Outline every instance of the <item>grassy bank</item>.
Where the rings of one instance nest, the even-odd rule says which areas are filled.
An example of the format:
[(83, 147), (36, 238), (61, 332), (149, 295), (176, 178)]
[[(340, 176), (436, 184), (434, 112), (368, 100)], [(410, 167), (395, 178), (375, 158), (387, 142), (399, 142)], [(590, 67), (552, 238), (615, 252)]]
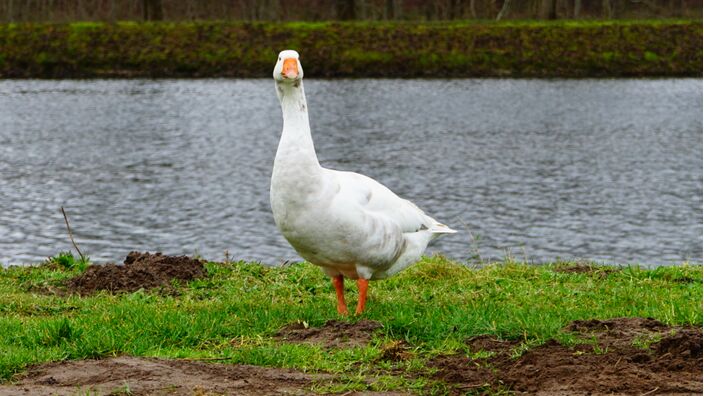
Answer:
[[(273, 337), (279, 329), (294, 322), (314, 327), (338, 317), (334, 308), (335, 295), (328, 278), (312, 265), (295, 265), (274, 269), (254, 263), (207, 263), (208, 276), (177, 287), (177, 292), (140, 291), (115, 296), (104, 292), (86, 298), (60, 292), (62, 282), (83, 270), (78, 266), (68, 270), (59, 265), (0, 269), (0, 380), (7, 380), (30, 364), (51, 361), (123, 355), (181, 358), (225, 358), (229, 362), (334, 373), (346, 379), (333, 390), (358, 389), (427, 389), (438, 386), (432, 378), (420, 374), (405, 380), (402, 374), (422, 371), (430, 358), (449, 353), (472, 353), (464, 342), (469, 337), (486, 334), (519, 341), (518, 353), (552, 338), (569, 345), (578, 341), (562, 330), (571, 320), (622, 317), (651, 317), (668, 324), (702, 325), (702, 270), (700, 266), (681, 266), (646, 270), (635, 267), (613, 270), (598, 267), (584, 272), (562, 270), (571, 263), (535, 266), (509, 261), (474, 269), (438, 257), (428, 258), (393, 279), (372, 283), (365, 319), (378, 321), (384, 326), (368, 346), (327, 350), (317, 345), (285, 343)], [(398, 362), (378, 362), (388, 344), (401, 341), (408, 345), (408, 358)], [(356, 302), (356, 287), (350, 287), (347, 298)], [(377, 375), (379, 366), (395, 374)], [(369, 383), (370, 372), (376, 379)]]
[(150, 77), (269, 77), (278, 50), (288, 48), (299, 49), (307, 77), (489, 77), (493, 76), (536, 77), (701, 76), (702, 52), (702, 21), (659, 21), (563, 22), (525, 22), (379, 23), (230, 23), (220, 22), (168, 23), (124, 23), (20, 24), (0, 25), (0, 77), (11, 78)]

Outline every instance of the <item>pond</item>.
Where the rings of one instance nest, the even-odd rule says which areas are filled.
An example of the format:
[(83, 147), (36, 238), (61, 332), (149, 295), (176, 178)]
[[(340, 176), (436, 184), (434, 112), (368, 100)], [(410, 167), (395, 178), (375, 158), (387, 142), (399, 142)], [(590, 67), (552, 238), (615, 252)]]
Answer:
[[(534, 262), (579, 258), (617, 264), (638, 263), (654, 266), (702, 260), (702, 81), (697, 79), (512, 80), (508, 79), (420, 80), (305, 80), (314, 140), (323, 166), (360, 172), (376, 179), (423, 208), (427, 213), (462, 232), (439, 239), (427, 251), (458, 259), (514, 257)], [(60, 210), (64, 205), (79, 247), (96, 262), (121, 261), (130, 250), (162, 251), (169, 254), (197, 254), (214, 261), (229, 257), (275, 264), (297, 257), (275, 228), (269, 205), (269, 180), (282, 123), (272, 80), (213, 80), (0, 80), (0, 264), (34, 263), (71, 247)]]

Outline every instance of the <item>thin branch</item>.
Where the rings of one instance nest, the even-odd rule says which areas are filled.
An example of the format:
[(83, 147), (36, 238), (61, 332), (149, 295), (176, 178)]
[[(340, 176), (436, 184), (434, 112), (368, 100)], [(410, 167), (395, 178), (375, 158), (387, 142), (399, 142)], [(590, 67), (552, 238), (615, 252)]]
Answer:
[(67, 229), (70, 239), (74, 247), (80, 256), (82, 261), (85, 262), (85, 258), (84, 256), (78, 247), (73, 237), (72, 230), (71, 230), (67, 216), (63, 206), (61, 206), (61, 211), (63, 215)]
[(660, 388), (658, 387), (657, 387), (652, 390), (645, 393), (641, 394), (641, 396), (645, 396), (651, 394), (655, 392)]

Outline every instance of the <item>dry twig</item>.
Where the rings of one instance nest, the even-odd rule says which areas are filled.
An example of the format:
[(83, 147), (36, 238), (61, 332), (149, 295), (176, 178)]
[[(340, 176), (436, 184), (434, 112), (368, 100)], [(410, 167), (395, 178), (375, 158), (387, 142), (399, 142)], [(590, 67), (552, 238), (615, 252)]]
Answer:
[(63, 215), (67, 229), (70, 239), (74, 247), (80, 256), (81, 260), (85, 262), (85, 258), (84, 256), (78, 247), (73, 237), (73, 236), (69, 223), (66, 213), (63, 206), (61, 206), (61, 211)]
[(651, 394), (655, 392), (660, 388), (658, 387), (657, 387), (652, 390), (645, 393), (641, 394), (641, 396), (645, 396)]

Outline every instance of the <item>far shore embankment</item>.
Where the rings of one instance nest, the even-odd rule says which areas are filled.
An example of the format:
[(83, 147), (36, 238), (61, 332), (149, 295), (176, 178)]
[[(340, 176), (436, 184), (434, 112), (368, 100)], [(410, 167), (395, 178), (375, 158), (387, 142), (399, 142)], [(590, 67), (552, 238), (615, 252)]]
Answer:
[(418, 23), (402, 22), (323, 22), (317, 23), (171, 22), (149, 23), (122, 22), (114, 23), (79, 22), (67, 24), (0, 24), (0, 78), (197, 78), (226, 77), (235, 78), (270, 77), (274, 59), (279, 50), (290, 48), (299, 50), (307, 77), (469, 78), (474, 77), (563, 78), (608, 77), (702, 77), (702, 21), (665, 20), (661, 21), (609, 21), (501, 22), (483, 21)]

